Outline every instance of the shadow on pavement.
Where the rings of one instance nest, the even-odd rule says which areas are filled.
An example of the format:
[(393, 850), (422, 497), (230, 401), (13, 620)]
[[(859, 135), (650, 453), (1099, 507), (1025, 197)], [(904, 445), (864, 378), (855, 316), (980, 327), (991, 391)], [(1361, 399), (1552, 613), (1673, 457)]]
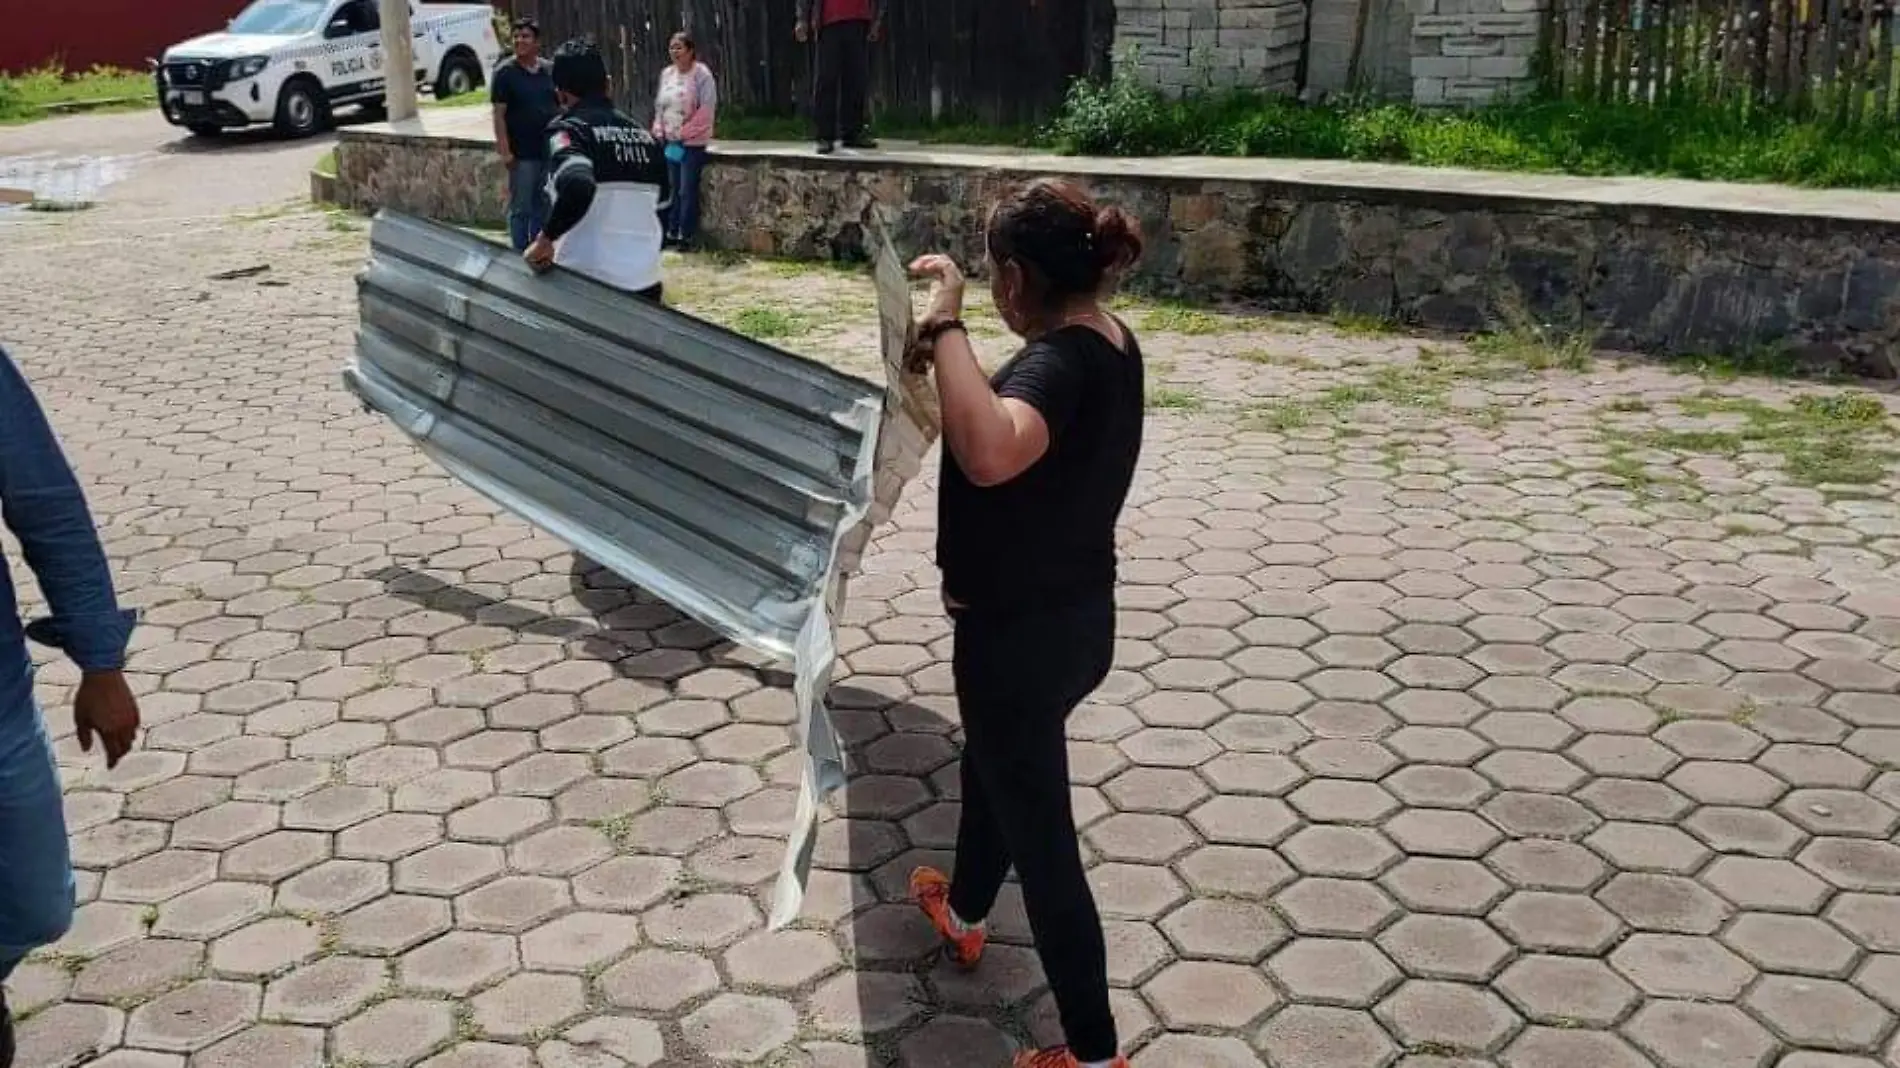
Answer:
[[(882, 675), (857, 684), (847, 675), (829, 691), (833, 717), (848, 753), (851, 782), (826, 804), (802, 917), (760, 958), (770, 960), (771, 983), (747, 982), (723, 969), (721, 991), (765, 987), (793, 1002), (807, 1035), (779, 1053), (801, 1068), (982, 1068), (1005, 1065), (1013, 1045), (1056, 1040), (1053, 1012), (1014, 881), (1005, 887), (991, 924), (992, 944), (978, 973), (962, 973), (941, 961), (934, 934), (908, 901), (908, 876), (920, 863), (950, 870), (958, 812), (959, 731), (953, 700), (945, 695), (914, 695)], [(768, 723), (788, 732), (793, 727), (789, 677), (577, 554), (569, 573), (569, 591), (593, 622), (545, 614), (443, 582), (421, 572), (395, 565), (372, 573), (392, 595), (481, 624), (560, 641), (583, 656), (612, 663), (618, 677), (664, 683), (668, 697), (632, 716), (658, 744), (694, 743), (692, 762), (741, 758), (702, 743), (725, 726)], [(685, 859), (689, 882), (681, 897), (740, 885), (765, 914), (796, 797), (798, 762), (782, 742), (747, 754), (764, 787), (723, 805), (720, 832)], [(688, 676), (712, 667), (750, 674), (765, 685), (712, 711)], [(651, 767), (660, 805), (690, 805), (701, 799), (670, 795), (664, 784), (693, 766), (676, 760)], [(824, 966), (833, 939), (844, 966)], [(662, 728), (650, 715), (673, 710)]]

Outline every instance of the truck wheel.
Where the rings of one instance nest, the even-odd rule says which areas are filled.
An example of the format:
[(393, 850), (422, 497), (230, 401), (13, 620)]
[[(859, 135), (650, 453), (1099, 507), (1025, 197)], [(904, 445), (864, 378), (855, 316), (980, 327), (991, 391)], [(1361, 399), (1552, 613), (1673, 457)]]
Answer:
[(327, 102), (322, 98), (320, 90), (313, 83), (299, 80), (288, 83), (280, 93), (274, 124), (277, 130), (286, 137), (301, 138), (315, 134), (324, 128), (329, 118)]
[(434, 86), (434, 95), (440, 101), (474, 92), (481, 85), (482, 77), (480, 66), (472, 57), (458, 53), (446, 58)]
[(214, 138), (220, 136), (223, 131), (223, 127), (213, 124), (198, 123), (189, 125), (187, 129), (192, 135), (202, 138)]

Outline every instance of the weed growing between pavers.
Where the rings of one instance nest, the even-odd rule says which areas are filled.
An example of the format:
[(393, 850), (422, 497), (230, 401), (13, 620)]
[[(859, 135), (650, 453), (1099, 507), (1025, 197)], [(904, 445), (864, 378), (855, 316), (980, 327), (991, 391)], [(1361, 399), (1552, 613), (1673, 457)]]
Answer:
[(729, 325), (738, 332), (759, 340), (771, 340), (797, 337), (811, 332), (813, 327), (810, 321), (800, 314), (772, 308), (754, 306), (742, 309), (731, 317)]
[(1638, 447), (1736, 458), (1752, 453), (1778, 456), (1785, 474), (1797, 484), (1813, 487), (1870, 485), (1882, 481), (1900, 458), (1893, 419), (1879, 399), (1862, 391), (1833, 394), (1804, 394), (1794, 397), (1788, 408), (1778, 408), (1750, 398), (1705, 394), (1675, 403), (1685, 416), (1716, 421), (1712, 426), (1621, 431), (1606, 429), (1605, 438), (1614, 448), (1620, 441)]
[(1193, 391), (1156, 385), (1148, 390), (1147, 406), (1150, 410), (1199, 411), (1205, 407), (1205, 399)]

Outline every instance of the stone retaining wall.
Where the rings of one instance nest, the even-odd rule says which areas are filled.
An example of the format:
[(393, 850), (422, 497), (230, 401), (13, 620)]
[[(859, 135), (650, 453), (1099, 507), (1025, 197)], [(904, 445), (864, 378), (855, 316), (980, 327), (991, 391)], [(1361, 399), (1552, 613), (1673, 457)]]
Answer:
[(1413, 0), (1413, 100), (1420, 105), (1480, 105), (1508, 96), (1520, 95), (1533, 87), (1533, 61), (1540, 49), (1551, 0)]
[[(1604, 346), (1680, 355), (1716, 355), (1786, 348), (1810, 364), (1893, 378), (1900, 348), (1900, 222), (1701, 208), (1572, 202), (1520, 196), (1316, 182), (1172, 176), (1142, 162), (1074, 160), (1098, 195), (1134, 210), (1147, 229), (1150, 248), (1133, 282), (1150, 291), (1201, 299), (1244, 299), (1282, 310), (1378, 316), (1416, 327), (1462, 332), (1489, 329), (1526, 315), (1540, 325), (1597, 332)], [(968, 265), (981, 264), (983, 205), (1024, 171), (927, 160), (859, 159), (755, 151), (715, 153), (704, 181), (704, 228), (711, 243), (763, 254), (819, 259), (861, 257), (866, 224), (880, 212), (902, 251), (946, 250)], [(339, 150), (339, 197), (346, 204), (365, 208), (388, 204), (451, 221), (495, 223), (502, 217), (500, 170), (486, 144), (345, 132)]]

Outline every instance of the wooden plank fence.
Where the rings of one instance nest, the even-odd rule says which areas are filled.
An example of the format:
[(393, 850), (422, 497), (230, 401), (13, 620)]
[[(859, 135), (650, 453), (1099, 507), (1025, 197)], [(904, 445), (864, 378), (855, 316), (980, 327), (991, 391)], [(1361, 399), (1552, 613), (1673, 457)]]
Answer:
[(1657, 103), (1679, 100), (1710, 100), (1740, 102), (1845, 122), (1892, 121), (1900, 104), (1893, 92), (1897, 37), (1895, 6), (1887, 0), (1560, 0), (1558, 16), (1551, 21), (1550, 75), (1559, 91), (1571, 97), (1623, 103)]
[[(1036, 124), (1054, 115), (1074, 77), (1107, 76), (1114, 21), (1113, 0), (891, 0), (886, 39), (872, 49), (873, 110), (914, 119), (970, 120), (999, 125)], [(608, 55), (621, 103), (637, 115), (647, 115), (670, 35), (682, 27), (695, 34), (702, 57), (720, 80), (722, 105), (761, 114), (809, 113), (811, 48), (794, 40), (794, 0), (510, 0), (502, 5), (537, 14), (550, 44), (585, 33), (594, 37)]]

